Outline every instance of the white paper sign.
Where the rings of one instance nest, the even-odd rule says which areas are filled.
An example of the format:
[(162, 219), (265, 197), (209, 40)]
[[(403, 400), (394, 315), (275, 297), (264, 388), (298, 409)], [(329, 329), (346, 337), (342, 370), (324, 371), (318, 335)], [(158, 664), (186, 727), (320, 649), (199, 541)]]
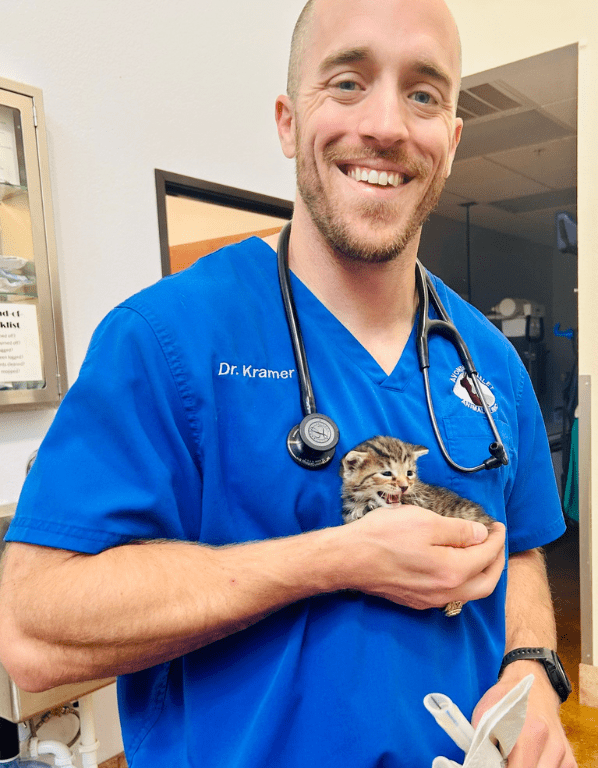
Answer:
[(42, 366), (37, 314), (37, 307), (32, 304), (10, 303), (0, 303), (0, 383), (34, 382), (43, 380)]

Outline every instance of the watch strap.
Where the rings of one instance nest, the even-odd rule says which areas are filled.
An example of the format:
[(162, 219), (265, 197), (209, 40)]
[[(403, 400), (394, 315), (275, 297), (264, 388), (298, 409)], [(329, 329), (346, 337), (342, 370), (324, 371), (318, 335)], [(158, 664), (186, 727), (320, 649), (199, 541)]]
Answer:
[(534, 647), (526, 647), (512, 650), (504, 656), (499, 672), (498, 677), (500, 678), (506, 666), (515, 661), (527, 659), (532, 660), (536, 660), (543, 664), (548, 677), (553, 687), (563, 702), (567, 699), (572, 689), (570, 681), (556, 652), (548, 648)]

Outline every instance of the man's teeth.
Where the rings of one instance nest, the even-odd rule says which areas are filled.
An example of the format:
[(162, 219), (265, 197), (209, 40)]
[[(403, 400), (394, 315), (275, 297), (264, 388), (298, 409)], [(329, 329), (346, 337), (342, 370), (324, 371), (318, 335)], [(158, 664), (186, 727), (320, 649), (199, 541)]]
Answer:
[(397, 187), (404, 182), (404, 178), (402, 174), (394, 172), (389, 173), (385, 171), (378, 172), (377, 170), (354, 167), (348, 171), (348, 176), (356, 180), (383, 186), (387, 185)]

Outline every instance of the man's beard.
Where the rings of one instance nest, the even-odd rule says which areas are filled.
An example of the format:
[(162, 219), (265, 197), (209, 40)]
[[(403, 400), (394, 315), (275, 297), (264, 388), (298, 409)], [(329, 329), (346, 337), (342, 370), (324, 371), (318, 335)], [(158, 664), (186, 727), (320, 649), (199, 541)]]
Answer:
[[(368, 263), (382, 263), (394, 260), (417, 235), (426, 219), (436, 207), (445, 184), (445, 179), (438, 174), (433, 179), (424, 196), (402, 227), (396, 229), (386, 241), (376, 242), (375, 237), (371, 243), (354, 233), (350, 225), (335, 207), (331, 197), (325, 191), (313, 161), (308, 161), (304, 156), (297, 140), (296, 172), (299, 193), (315, 225), (327, 242), (337, 254), (350, 260)], [(430, 169), (425, 163), (409, 158), (402, 149), (376, 150), (366, 147), (359, 150), (360, 159), (374, 158), (386, 160), (404, 168), (412, 179), (418, 178), (423, 179), (430, 175)], [(387, 201), (363, 200), (359, 205), (357, 215), (369, 222), (373, 235), (380, 228), (386, 227), (394, 221), (400, 213), (395, 206)], [(350, 161), (355, 155), (338, 149), (333, 146), (325, 149), (323, 159), (328, 167)]]

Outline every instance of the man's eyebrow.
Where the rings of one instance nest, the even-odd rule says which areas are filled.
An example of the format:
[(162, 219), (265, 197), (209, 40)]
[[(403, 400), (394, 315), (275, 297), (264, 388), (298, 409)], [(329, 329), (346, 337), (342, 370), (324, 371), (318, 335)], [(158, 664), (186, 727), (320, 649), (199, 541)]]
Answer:
[(326, 57), (320, 64), (319, 69), (320, 73), (325, 73), (334, 68), (340, 66), (357, 63), (366, 60), (370, 55), (370, 50), (366, 46), (349, 49), (344, 49), (333, 53)]
[(431, 78), (450, 89), (453, 87), (453, 81), (449, 74), (443, 69), (432, 62), (422, 61), (417, 64), (414, 69), (417, 74), (422, 76)]

